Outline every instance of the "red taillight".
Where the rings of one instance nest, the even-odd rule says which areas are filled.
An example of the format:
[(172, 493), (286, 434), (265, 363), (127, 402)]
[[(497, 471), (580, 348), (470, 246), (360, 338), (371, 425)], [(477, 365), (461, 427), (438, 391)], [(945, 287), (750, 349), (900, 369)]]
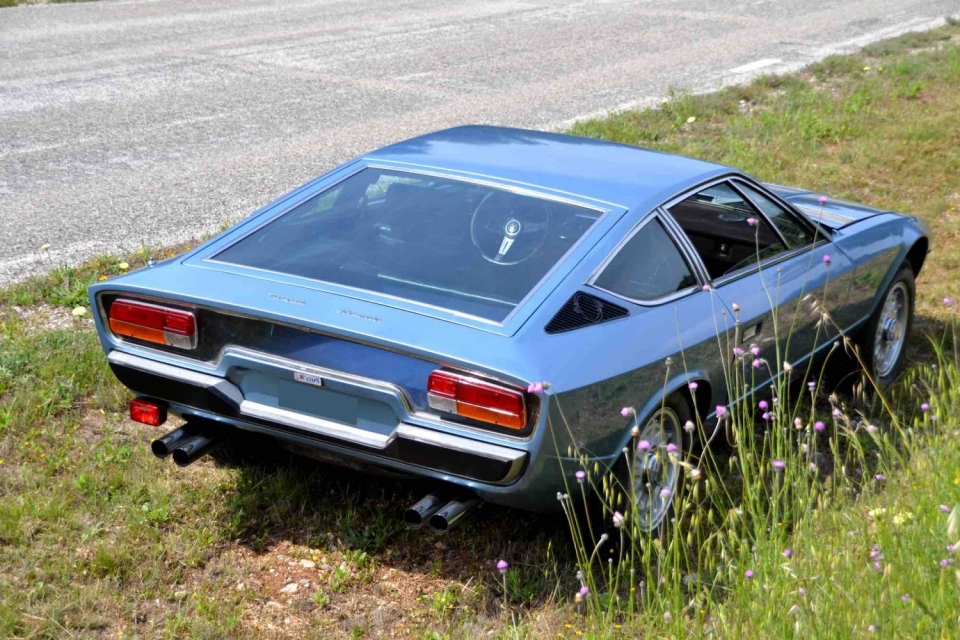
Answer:
[(526, 405), (524, 393), (518, 390), (448, 371), (438, 370), (431, 373), (428, 382), (428, 401), (431, 408), (442, 411), (516, 430), (522, 430), (526, 425)]
[(160, 426), (167, 420), (167, 410), (165, 405), (152, 401), (140, 399), (132, 399), (130, 402), (130, 417), (133, 421), (153, 426)]
[(118, 299), (109, 306), (109, 327), (114, 334), (172, 346), (183, 349), (192, 349), (196, 347), (197, 339), (196, 319), (193, 313), (133, 300)]

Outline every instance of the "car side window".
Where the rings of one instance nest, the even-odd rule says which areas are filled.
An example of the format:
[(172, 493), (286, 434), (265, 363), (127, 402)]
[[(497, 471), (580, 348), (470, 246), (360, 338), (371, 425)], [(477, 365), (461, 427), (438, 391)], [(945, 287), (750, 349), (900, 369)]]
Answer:
[(792, 214), (761, 193), (746, 184), (738, 183), (738, 187), (742, 189), (747, 195), (761, 210), (779, 231), (786, 241), (789, 248), (796, 248), (811, 244), (814, 240), (813, 233)]
[(673, 241), (665, 231), (660, 221), (654, 218), (637, 231), (606, 266), (593, 284), (602, 289), (632, 300), (655, 300), (694, 286), (697, 282), (690, 267)]
[(786, 246), (773, 228), (758, 211), (726, 182), (709, 187), (670, 207), (669, 211), (688, 237), (701, 258), (711, 278), (715, 279), (744, 269), (786, 250)]

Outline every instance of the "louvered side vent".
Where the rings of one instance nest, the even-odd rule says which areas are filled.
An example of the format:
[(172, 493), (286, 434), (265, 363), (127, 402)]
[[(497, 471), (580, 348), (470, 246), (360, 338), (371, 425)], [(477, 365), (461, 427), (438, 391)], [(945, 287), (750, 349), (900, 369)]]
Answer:
[(595, 296), (581, 292), (576, 292), (564, 305), (545, 327), (545, 331), (549, 334), (559, 333), (597, 324), (629, 315), (627, 310), (621, 307), (605, 301)]

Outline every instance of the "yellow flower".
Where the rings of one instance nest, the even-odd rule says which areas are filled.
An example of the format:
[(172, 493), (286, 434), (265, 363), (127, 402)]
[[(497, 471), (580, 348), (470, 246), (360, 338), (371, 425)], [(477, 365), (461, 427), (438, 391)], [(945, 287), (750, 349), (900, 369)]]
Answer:
[(893, 517), (893, 523), (896, 525), (902, 525), (915, 517), (910, 511), (905, 511), (897, 514)]
[(98, 281), (104, 281), (108, 279), (108, 277), (104, 275), (100, 275), (102, 276), (99, 276)]
[(128, 263), (124, 261), (125, 262), (120, 262), (117, 267), (121, 270), (125, 270), (129, 269), (129, 265)]
[(78, 306), (73, 309), (71, 313), (73, 317), (79, 318), (85, 316), (87, 312), (86, 308), (82, 306)]
[(685, 121), (689, 124), (691, 124), (695, 122), (696, 121), (696, 117), (695, 116), (691, 116)]
[(867, 515), (872, 519), (876, 519), (882, 516), (886, 513), (886, 508), (877, 508), (869, 511)]
[(868, 66), (864, 66), (863, 69), (865, 72), (870, 70), (870, 67)]

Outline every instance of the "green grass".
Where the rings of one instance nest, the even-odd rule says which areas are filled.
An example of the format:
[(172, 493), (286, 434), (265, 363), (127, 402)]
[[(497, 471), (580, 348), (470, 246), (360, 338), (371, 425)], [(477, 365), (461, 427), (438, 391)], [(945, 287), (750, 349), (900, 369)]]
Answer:
[[(960, 418), (959, 378), (948, 366), (918, 368), (897, 397), (897, 413), (921, 438), (909, 440), (910, 457), (885, 464), (887, 479), (858, 495), (840, 496), (771, 533), (757, 532), (738, 561), (737, 572), (725, 573), (713, 598), (679, 607), (667, 599), (629, 616), (606, 619), (574, 602), (576, 559), (561, 520), (484, 506), (464, 525), (440, 540), (401, 529), (398, 510), (418, 498), (423, 485), (365, 476), (308, 462), (229, 470), (204, 460), (184, 471), (154, 460), (145, 446), (154, 432), (125, 421), (120, 411), (127, 396), (109, 372), (94, 334), (79, 321), (75, 329), (50, 330), (17, 321), (13, 306), (51, 305), (68, 309), (86, 303), (86, 285), (140, 266), (151, 253), (160, 259), (169, 252), (145, 250), (125, 258), (104, 258), (76, 267), (63, 267), (0, 293), (0, 637), (477, 637), (492, 631), (494, 637), (667, 637), (690, 630), (719, 637), (858, 637), (877, 624), (882, 637), (956, 637), (957, 582), (953, 565), (940, 569), (950, 538), (940, 504), (960, 505), (960, 450), (954, 430)], [(667, 150), (736, 165), (764, 180), (800, 186), (920, 215), (935, 227), (934, 248), (918, 284), (921, 330), (953, 320), (939, 299), (956, 295), (960, 260), (960, 29), (953, 26), (873, 45), (860, 55), (827, 59), (799, 75), (766, 78), (706, 96), (677, 96), (660, 110), (625, 113), (577, 125), (574, 133)], [(936, 419), (913, 423), (919, 399), (930, 399)], [(869, 553), (875, 543), (882, 548), (883, 572), (874, 571)], [(493, 565), (501, 558), (510, 561), (505, 590)], [(753, 580), (741, 579), (744, 557), (752, 559)]]

